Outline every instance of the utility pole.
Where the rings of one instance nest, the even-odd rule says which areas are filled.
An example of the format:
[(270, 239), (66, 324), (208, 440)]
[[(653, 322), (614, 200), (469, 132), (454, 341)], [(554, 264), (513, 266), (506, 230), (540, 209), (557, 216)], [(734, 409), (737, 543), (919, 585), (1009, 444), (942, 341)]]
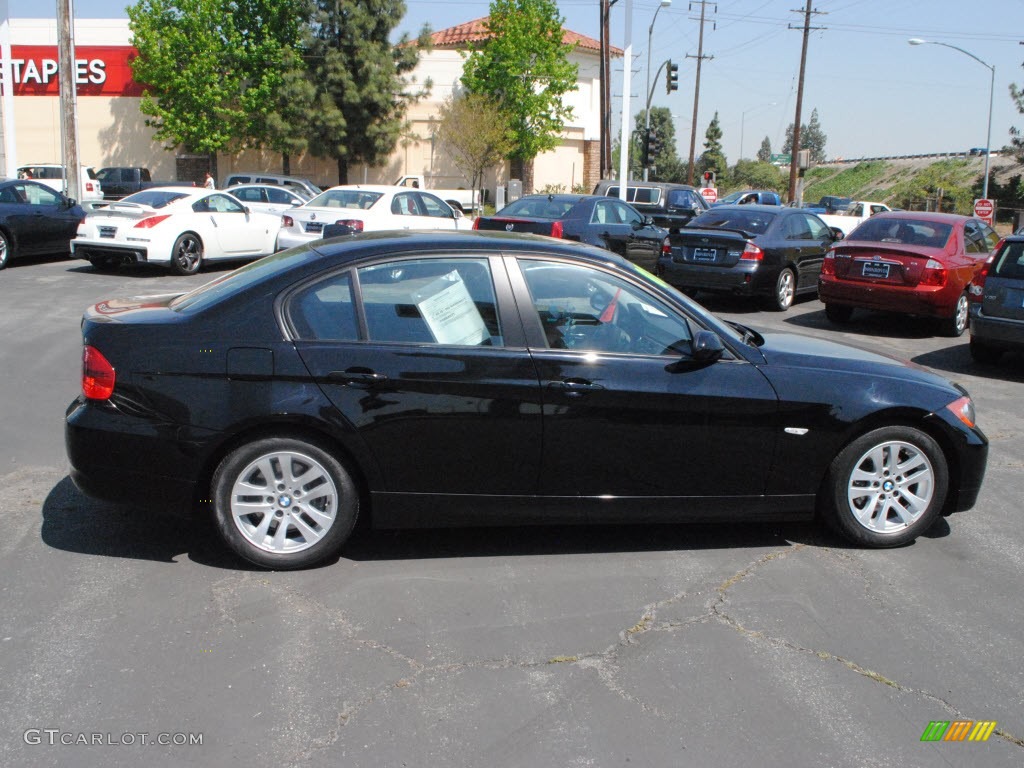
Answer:
[(63, 162), (65, 170), (66, 192), (68, 196), (81, 201), (80, 166), (78, 153), (77, 100), (75, 77), (76, 71), (74, 60), (74, 34), (72, 0), (57, 0), (59, 64), (58, 68), (62, 133)]
[[(698, 114), (701, 67), (703, 59), (713, 59), (713, 56), (703, 56), (703, 42), (704, 30), (708, 0), (700, 0), (701, 7), (698, 52), (696, 57), (687, 54), (686, 58), (696, 58), (695, 87), (693, 112), (687, 174), (687, 184), (692, 185), (694, 177), (694, 164)], [(692, 10), (693, 3), (689, 3), (689, 10)], [(714, 4), (714, 11), (717, 12), (717, 4)]]
[(600, 75), (601, 81), (600, 108), (601, 114), (600, 175), (602, 179), (612, 178), (611, 125), (612, 120), (611, 97), (611, 61), (610, 24), (610, 9), (618, 0), (600, 0), (600, 32), (601, 62)]
[[(799, 159), (802, 103), (809, 32), (811, 31), (810, 20), (812, 13), (817, 15), (823, 12), (812, 11), (811, 5), (812, 0), (807, 0), (806, 9), (802, 11), (795, 9), (791, 12), (804, 14), (802, 50), (800, 65), (796, 105), (791, 152), (791, 163), (788, 195), (790, 203), (796, 199), (796, 193)], [(800, 28), (789, 25), (790, 30)], [(816, 31), (825, 27), (815, 27)]]

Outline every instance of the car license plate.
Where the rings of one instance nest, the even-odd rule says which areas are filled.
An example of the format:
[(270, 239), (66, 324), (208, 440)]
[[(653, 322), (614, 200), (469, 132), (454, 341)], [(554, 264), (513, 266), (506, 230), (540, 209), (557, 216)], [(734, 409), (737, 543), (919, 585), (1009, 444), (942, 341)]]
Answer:
[(100, 238), (107, 238), (112, 239), (116, 237), (117, 228), (110, 226), (102, 226), (98, 228), (98, 233)]
[(715, 249), (707, 248), (693, 248), (693, 259), (696, 261), (701, 261), (712, 262), (716, 260), (716, 255), (717, 253)]
[(307, 222), (305, 225), (305, 231), (312, 233), (318, 233), (322, 232), (323, 228), (323, 222)]
[(865, 262), (862, 266), (862, 274), (864, 277), (879, 278), (889, 278), (890, 265), (885, 263), (873, 262)]

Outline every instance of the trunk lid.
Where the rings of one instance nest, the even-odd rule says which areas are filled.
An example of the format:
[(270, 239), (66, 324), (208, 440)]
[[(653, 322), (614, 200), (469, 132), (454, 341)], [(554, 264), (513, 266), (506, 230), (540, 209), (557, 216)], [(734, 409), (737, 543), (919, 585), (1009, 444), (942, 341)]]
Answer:
[(939, 270), (944, 271), (944, 250), (940, 248), (912, 246), (880, 242), (849, 244), (845, 242), (833, 248), (834, 256), (835, 276), (838, 280), (913, 287), (929, 280)]
[(741, 259), (747, 244), (754, 238), (751, 234), (739, 229), (697, 229), (685, 228), (669, 237), (672, 260), (678, 263), (727, 267), (735, 266)]
[(559, 237), (561, 233), (561, 224), (560, 220), (534, 217), (504, 217), (493, 216), (477, 218), (474, 229), (489, 231), (505, 231)]

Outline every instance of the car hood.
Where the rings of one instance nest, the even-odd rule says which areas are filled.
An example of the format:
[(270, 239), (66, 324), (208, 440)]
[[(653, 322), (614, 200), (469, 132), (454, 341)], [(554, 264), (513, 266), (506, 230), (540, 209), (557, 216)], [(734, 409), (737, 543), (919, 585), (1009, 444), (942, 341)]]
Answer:
[(915, 383), (953, 392), (966, 393), (963, 389), (948, 380), (926, 368), (904, 359), (871, 351), (847, 344), (791, 333), (762, 333), (764, 342), (759, 348), (767, 364), (766, 374), (774, 366), (798, 367), (802, 369), (830, 371), (845, 371), (864, 374), (873, 377), (883, 377)]

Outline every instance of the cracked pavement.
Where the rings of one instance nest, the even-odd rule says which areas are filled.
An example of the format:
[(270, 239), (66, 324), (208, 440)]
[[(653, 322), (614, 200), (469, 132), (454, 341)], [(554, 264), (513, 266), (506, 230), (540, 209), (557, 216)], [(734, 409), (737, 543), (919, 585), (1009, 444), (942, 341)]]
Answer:
[[(107, 296), (158, 292), (208, 281), (216, 272), (184, 279), (139, 272), (100, 276), (85, 265), (53, 259), (18, 262), (0, 275), (8, 306), (1, 320), (5, 360), (0, 372), (0, 477), (3, 481), (0, 550), (1, 765), (22, 766), (619, 766), (791, 765), (796, 766), (1019, 766), (1024, 760), (1024, 539), (1019, 522), (1024, 442), (1024, 356), (984, 369), (971, 365), (964, 340), (933, 337), (926, 323), (868, 315), (839, 333), (829, 328), (818, 301), (803, 301), (784, 315), (752, 312), (742, 301), (707, 299), (712, 309), (755, 325), (831, 335), (927, 364), (969, 388), (992, 443), (988, 477), (977, 509), (943, 520), (914, 545), (897, 550), (859, 551), (812, 524), (732, 524), (717, 526), (572, 527), (359, 533), (338, 561), (305, 573), (269, 573), (248, 567), (220, 547), (208, 522), (163, 518), (86, 499), (69, 482), (61, 432), (63, 410), (77, 390), (80, 312), (88, 302)], [(202, 733), (202, 746), (27, 744), (25, 729), (53, 729), (72, 734)], [(985, 743), (921, 743), (922, 731), (933, 720), (995, 720), (999, 726)]]

